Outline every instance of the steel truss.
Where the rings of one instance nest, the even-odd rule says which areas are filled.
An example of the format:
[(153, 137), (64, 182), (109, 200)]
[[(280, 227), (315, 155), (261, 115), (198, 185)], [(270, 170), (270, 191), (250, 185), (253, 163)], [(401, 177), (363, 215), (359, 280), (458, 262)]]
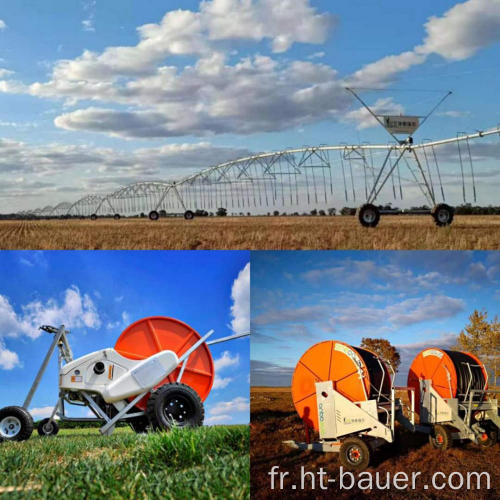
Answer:
[[(325, 209), (344, 197), (346, 203), (354, 203), (359, 206), (372, 206), (383, 195), (391, 194), (396, 199), (403, 199), (404, 188), (416, 186), (424, 197), (429, 208), (438, 207), (446, 201), (439, 155), (448, 145), (457, 144), (456, 157), (460, 166), (462, 197), (465, 203), (470, 192), (475, 201), (477, 196), (470, 141), (495, 134), (500, 136), (500, 127), (471, 134), (461, 133), (451, 138), (414, 144), (411, 139), (395, 143), (374, 145), (366, 143), (351, 145), (345, 144), (295, 148), (277, 152), (261, 153), (216, 165), (176, 181), (167, 182), (157, 181), (140, 182), (123, 187), (107, 195), (88, 195), (72, 204), (61, 203), (55, 207), (47, 207), (30, 212), (36, 216), (60, 215), (77, 216), (111, 216), (115, 217), (149, 215), (153, 219), (170, 214), (194, 214), (202, 212), (215, 212), (222, 207), (230, 214), (263, 214), (286, 209), (287, 213), (300, 213), (314, 208)], [(443, 163), (452, 161), (447, 147), (448, 160)], [(471, 183), (471, 188), (467, 190), (467, 183)]]

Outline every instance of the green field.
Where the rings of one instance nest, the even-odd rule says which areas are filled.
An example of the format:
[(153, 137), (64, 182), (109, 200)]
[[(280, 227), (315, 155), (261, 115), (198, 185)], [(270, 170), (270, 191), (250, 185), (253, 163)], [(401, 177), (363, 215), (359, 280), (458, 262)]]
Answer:
[(34, 435), (30, 440), (18, 443), (10, 442), (0, 442), (0, 497), (5, 498), (113, 498), (135, 499), (140, 498), (249, 498), (249, 426), (217, 426), (185, 430), (174, 430), (168, 433), (135, 434), (127, 428), (118, 428), (112, 437), (101, 436), (97, 429), (71, 429), (61, 430), (58, 436), (41, 438)]

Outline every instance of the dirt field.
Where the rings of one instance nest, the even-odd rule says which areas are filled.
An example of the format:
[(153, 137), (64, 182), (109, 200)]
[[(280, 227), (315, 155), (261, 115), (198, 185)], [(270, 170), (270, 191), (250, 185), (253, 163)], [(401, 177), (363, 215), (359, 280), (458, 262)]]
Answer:
[(383, 216), (377, 229), (362, 228), (355, 217), (250, 217), (198, 218), (192, 221), (174, 218), (164, 219), (156, 222), (134, 219), (116, 221), (109, 219), (95, 221), (77, 220), (0, 221), (0, 249), (277, 249), (500, 249), (500, 216), (457, 216), (451, 227), (437, 228), (429, 216)]
[[(337, 455), (295, 450), (284, 445), (281, 441), (292, 439), (304, 441), (304, 433), (302, 424), (293, 406), (289, 389), (251, 388), (251, 488), (252, 498), (264, 498), (284, 496), (298, 498), (357, 498), (369, 492), (353, 488), (349, 491), (339, 489), (339, 470), (340, 464)], [(393, 450), (379, 450), (371, 467), (367, 470), (373, 473), (379, 471), (383, 485), (388, 471), (392, 475), (399, 471), (405, 471), (411, 478), (411, 473), (419, 471), (421, 475), (417, 478), (415, 491), (381, 490), (372, 491), (380, 498), (439, 498), (459, 498), (463, 499), (498, 498), (498, 482), (500, 478), (500, 443), (492, 448), (482, 448), (471, 443), (458, 445), (451, 450), (441, 451), (432, 449), (425, 436), (401, 430), (401, 438)], [(468, 471), (489, 472), (491, 480), (490, 491), (486, 491), (486, 483), (484, 478), (481, 491), (461, 489), (454, 491), (448, 487), (438, 491), (432, 487), (431, 476), (435, 471), (441, 471), (447, 475), (456, 471), (467, 474)], [(321, 466), (327, 473), (327, 478), (335, 478), (336, 482), (330, 485), (328, 490), (321, 492), (316, 474), (316, 490), (299, 491), (300, 483), (301, 465), (305, 471), (317, 472)], [(270, 479), (269, 472), (274, 465), (279, 465), (281, 471), (287, 471), (290, 475), (285, 478), (284, 491), (280, 494), (270, 489)], [(295, 491), (290, 488), (292, 484), (299, 485)], [(310, 485), (310, 480), (304, 484)], [(427, 483), (428, 489), (423, 488)]]

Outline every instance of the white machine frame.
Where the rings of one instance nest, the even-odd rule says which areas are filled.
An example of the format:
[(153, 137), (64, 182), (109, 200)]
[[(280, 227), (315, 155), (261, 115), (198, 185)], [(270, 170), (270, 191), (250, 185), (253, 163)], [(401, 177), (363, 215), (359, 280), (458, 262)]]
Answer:
[[(117, 422), (124, 421), (147, 415), (144, 411), (128, 412), (169, 373), (160, 371), (151, 381), (148, 385), (148, 389), (134, 395), (133, 399), (129, 401), (129, 394), (126, 399), (111, 400), (109, 404), (114, 406), (117, 412), (114, 416), (108, 415), (105, 408), (98, 404), (93, 396), (97, 394), (101, 395), (99, 391), (86, 390), (75, 388), (70, 389), (64, 388), (65, 373), (64, 368), (74, 361), (72, 351), (68, 339), (69, 330), (63, 325), (58, 327), (43, 325), (40, 329), (55, 336), (23, 404), (23, 408), (28, 411), (31, 402), (54, 351), (57, 345), (58, 352), (59, 394), (58, 399), (46, 424), (50, 426), (57, 416), (61, 421), (76, 422), (99, 422), (105, 424), (99, 429), (102, 435), (112, 435)], [(249, 335), (250, 333), (236, 334), (207, 342), (208, 338), (213, 334), (215, 330), (210, 330), (179, 358), (172, 351), (164, 351), (154, 356), (160, 356), (164, 353), (170, 353), (170, 361), (174, 358), (176, 362), (173, 369), (182, 366), (176, 381), (181, 382), (189, 356), (204, 343), (208, 345), (224, 342)], [(67, 417), (65, 403), (78, 406), (87, 406), (96, 417)], [(153, 357), (143, 361), (135, 361), (124, 358), (121, 360), (131, 367), (130, 375), (138, 380), (141, 376), (140, 367)], [(113, 354), (122, 358), (114, 349), (105, 349), (78, 359), (84, 363), (85, 358), (100, 354), (105, 358)], [(143, 372), (150, 371), (151, 366), (146, 366)], [(162, 367), (156, 362), (155, 366)]]

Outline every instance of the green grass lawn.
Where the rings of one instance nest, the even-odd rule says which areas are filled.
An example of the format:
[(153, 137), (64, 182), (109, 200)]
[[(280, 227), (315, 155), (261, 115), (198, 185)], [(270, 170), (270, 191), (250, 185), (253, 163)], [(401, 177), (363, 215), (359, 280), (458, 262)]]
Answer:
[(102, 498), (106, 500), (113, 498), (231, 498), (240, 499), (249, 498), (249, 426), (217, 426), (183, 430), (175, 429), (168, 433), (135, 434), (127, 428), (120, 428), (110, 437), (101, 436), (97, 429), (79, 429), (63, 430), (55, 437), (40, 437), (34, 434), (30, 440), (18, 443), (10, 442), (0, 442), (0, 497), (5, 498)]

